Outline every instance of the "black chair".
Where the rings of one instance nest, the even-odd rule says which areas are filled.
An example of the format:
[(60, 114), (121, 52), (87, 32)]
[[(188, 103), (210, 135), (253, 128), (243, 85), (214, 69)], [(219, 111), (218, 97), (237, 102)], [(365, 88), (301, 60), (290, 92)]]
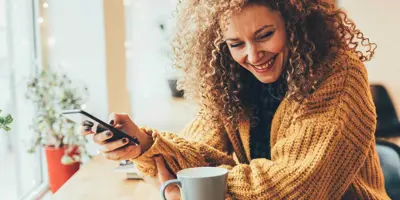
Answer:
[(371, 85), (371, 90), (373, 98), (376, 107), (377, 117), (378, 115), (377, 121), (376, 136), (381, 137), (385, 137), (400, 136), (400, 123), (398, 118), (396, 114), (396, 111), (388, 93), (384, 86), (380, 85)]
[(400, 147), (395, 144), (381, 139), (376, 139), (376, 147), (379, 157), (385, 181), (385, 187), (388, 194), (391, 199), (400, 199)]

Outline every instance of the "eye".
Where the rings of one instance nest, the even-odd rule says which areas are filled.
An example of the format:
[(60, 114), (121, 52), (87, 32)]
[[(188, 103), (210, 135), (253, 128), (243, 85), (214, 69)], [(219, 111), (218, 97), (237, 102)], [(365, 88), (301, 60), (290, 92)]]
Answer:
[(260, 36), (259, 39), (264, 39), (268, 38), (274, 34), (274, 31), (269, 31), (271, 32), (268, 32)]
[(241, 41), (240, 43), (236, 43), (230, 44), (230, 47), (233, 48), (241, 46), (243, 44)]

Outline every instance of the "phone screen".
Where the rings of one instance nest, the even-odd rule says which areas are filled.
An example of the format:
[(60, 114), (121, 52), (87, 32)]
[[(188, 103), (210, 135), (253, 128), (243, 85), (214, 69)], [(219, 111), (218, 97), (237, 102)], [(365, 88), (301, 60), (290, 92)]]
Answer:
[(126, 137), (131, 141), (137, 144), (139, 144), (139, 142), (137, 138), (133, 137), (130, 136), (117, 129), (105, 122), (82, 110), (65, 110), (62, 115), (78, 124), (92, 127), (92, 131), (96, 133), (102, 132), (106, 130), (108, 130), (112, 131), (114, 135), (110, 140), (110, 141), (120, 139)]
[[(63, 114), (65, 117), (73, 121), (78, 124), (85, 125), (87, 124), (88, 126), (92, 127), (92, 131), (96, 133), (103, 132), (101, 131), (109, 130), (103, 125), (106, 123), (85, 112), (81, 110), (67, 110), (69, 111), (64, 111)], [(104, 124), (101, 126), (99, 126), (99, 124)]]

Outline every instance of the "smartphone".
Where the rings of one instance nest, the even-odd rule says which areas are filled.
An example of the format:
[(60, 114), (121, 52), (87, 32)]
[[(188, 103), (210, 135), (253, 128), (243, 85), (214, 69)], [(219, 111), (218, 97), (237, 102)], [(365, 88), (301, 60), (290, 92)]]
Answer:
[(115, 128), (109, 124), (97, 118), (85, 111), (83, 110), (78, 109), (74, 110), (64, 110), (62, 113), (65, 117), (76, 123), (92, 127), (92, 131), (96, 133), (102, 132), (108, 130), (112, 132), (114, 136), (105, 142), (109, 142), (117, 140), (124, 138), (128, 138), (130, 142), (139, 145), (140, 143), (136, 137), (129, 136), (129, 135)]

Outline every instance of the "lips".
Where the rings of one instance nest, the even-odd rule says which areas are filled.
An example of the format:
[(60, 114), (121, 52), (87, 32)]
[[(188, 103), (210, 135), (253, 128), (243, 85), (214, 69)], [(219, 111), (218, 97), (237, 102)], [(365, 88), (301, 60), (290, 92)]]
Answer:
[(274, 56), (263, 64), (261, 65), (252, 65), (254, 69), (255, 68), (256, 71), (265, 71), (267, 69), (271, 68), (273, 66), (274, 62), (275, 61), (278, 54)]

